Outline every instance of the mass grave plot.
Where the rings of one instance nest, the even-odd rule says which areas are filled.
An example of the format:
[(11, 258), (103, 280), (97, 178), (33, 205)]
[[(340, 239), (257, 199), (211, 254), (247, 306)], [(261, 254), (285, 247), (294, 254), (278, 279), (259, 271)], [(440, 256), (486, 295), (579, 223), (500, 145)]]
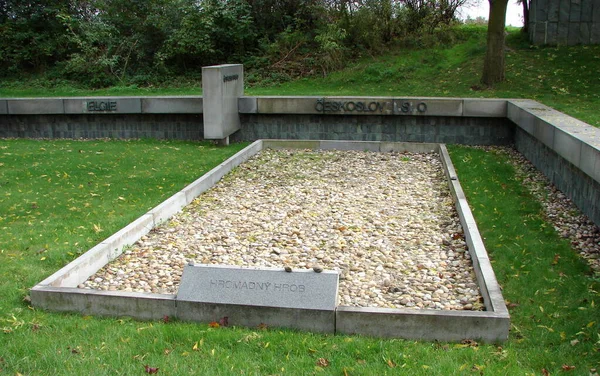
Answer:
[[(87, 314), (122, 315), (144, 318), (157, 318), (168, 314), (185, 320), (214, 321), (227, 316), (233, 325), (255, 326), (261, 323), (324, 332), (359, 333), (367, 335), (446, 340), (475, 339), (499, 342), (507, 338), (509, 317), (473, 219), (444, 146), (435, 144), (315, 141), (283, 141), (263, 140), (255, 143), (100, 245), (40, 284), (31, 291), (34, 304), (48, 309), (81, 311)], [(307, 282), (325, 277), (329, 273), (335, 274), (335, 283), (328, 283), (329, 290), (337, 291), (337, 278), (339, 274), (339, 293), (290, 306), (285, 301), (302, 301), (301, 295), (317, 295), (300, 283), (276, 282), (288, 289), (280, 301), (251, 295), (271, 281), (268, 275), (288, 278), (299, 276)], [(202, 271), (191, 265), (198, 277), (188, 277), (189, 271), (183, 272), (185, 291), (176, 296), (184, 266), (189, 263), (233, 265), (206, 278), (205, 291), (192, 281), (202, 279)], [(264, 148), (283, 149), (263, 151), (193, 202), (196, 197), (217, 182), (227, 171)], [(249, 268), (258, 268), (265, 278), (241, 277), (241, 273), (252, 272)], [(329, 306), (317, 303), (326, 300), (333, 302)], [(169, 222), (164, 221), (182, 208)], [(315, 151), (299, 151), (292, 148), (311, 149)], [(216, 278), (221, 273), (229, 278)]]

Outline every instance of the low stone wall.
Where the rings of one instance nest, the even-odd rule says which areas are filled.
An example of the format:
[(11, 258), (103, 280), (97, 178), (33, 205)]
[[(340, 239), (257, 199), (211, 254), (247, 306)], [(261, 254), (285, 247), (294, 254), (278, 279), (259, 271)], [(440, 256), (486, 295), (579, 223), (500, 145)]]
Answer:
[(0, 138), (71, 138), (75, 139), (80, 138), (91, 139), (104, 138), (127, 139), (143, 138), (164, 139), (203, 140), (203, 121), (202, 114), (88, 114), (84, 115), (66, 114), (41, 114), (39, 115), (0, 115)]
[(479, 118), (469, 117), (429, 116), (337, 115), (272, 114), (271, 114), (241, 114), (242, 126), (239, 132), (231, 136), (234, 141), (251, 141), (259, 139), (290, 139), (323, 140), (378, 141), (403, 142), (421, 142), (478, 145), (504, 145), (512, 143), (514, 138), (514, 124), (504, 118)]
[(515, 136), (515, 144), (518, 150), (552, 181), (563, 192), (593, 221), (600, 226), (600, 130), (585, 123), (532, 100), (511, 100), (508, 104), (507, 117), (517, 125)]
[[(512, 143), (578, 205), (595, 223), (600, 225), (600, 130), (534, 101), (522, 99), (514, 100), (506, 99), (360, 97), (242, 97), (238, 98), (238, 110), (241, 128), (229, 138), (238, 141), (252, 141), (260, 139), (281, 139), (420, 142), (478, 145), (503, 145)], [(0, 137), (33, 138), (144, 138), (201, 140), (205, 138), (202, 97), (131, 97), (111, 98), (90, 98), (0, 99)]]
[(594, 222), (600, 225), (600, 182), (596, 181), (548, 147), (524, 130), (517, 128), (515, 136), (515, 147), (557, 186), (556, 187), (568, 197)]

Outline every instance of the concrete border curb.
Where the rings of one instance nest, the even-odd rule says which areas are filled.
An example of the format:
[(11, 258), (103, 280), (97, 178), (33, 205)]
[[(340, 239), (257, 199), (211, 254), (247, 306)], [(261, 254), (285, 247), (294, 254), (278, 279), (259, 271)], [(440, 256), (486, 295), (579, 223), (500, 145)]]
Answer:
[[(188, 321), (215, 321), (226, 315), (235, 325), (254, 326), (264, 323), (270, 326), (278, 326), (325, 333), (340, 333), (428, 340), (457, 341), (468, 338), (489, 342), (502, 342), (508, 338), (509, 324), (509, 315), (482, 241), (446, 149), (442, 144), (393, 143), (389, 142), (335, 141), (308, 140), (304, 141), (269, 140), (259, 140), (250, 145), (180, 191), (123, 229), (96, 246), (31, 289), (32, 304), (36, 307), (57, 311), (70, 311), (105, 316), (128, 316), (136, 318), (153, 320), (168, 316)], [(437, 152), (442, 160), (469, 247), (485, 306), (486, 311), (450, 311), (364, 308), (337, 306), (336, 311), (327, 311), (274, 307), (246, 306), (178, 301), (175, 295), (166, 295), (145, 293), (109, 292), (80, 289), (75, 287), (122, 252), (124, 247), (135, 242), (153, 227), (166, 220), (214, 184), (232, 169), (264, 148), (281, 148), (357, 150), (367, 150), (375, 152)]]

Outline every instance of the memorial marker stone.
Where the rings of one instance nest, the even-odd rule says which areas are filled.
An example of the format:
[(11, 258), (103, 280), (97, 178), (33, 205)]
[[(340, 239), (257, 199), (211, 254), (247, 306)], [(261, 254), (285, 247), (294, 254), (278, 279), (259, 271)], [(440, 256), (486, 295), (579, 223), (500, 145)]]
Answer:
[(176, 300), (211, 303), (245, 305), (324, 310), (334, 310), (337, 304), (339, 275), (337, 271), (324, 271), (316, 274), (313, 270), (294, 270), (288, 273), (283, 269), (247, 268), (219, 265), (207, 265), (200, 264), (185, 266)]

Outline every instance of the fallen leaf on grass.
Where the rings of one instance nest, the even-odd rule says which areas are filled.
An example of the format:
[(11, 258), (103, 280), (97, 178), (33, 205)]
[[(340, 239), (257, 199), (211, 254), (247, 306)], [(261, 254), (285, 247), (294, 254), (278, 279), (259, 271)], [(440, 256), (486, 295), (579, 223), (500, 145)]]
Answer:
[(474, 372), (480, 372), (481, 375), (483, 371), (485, 367), (486, 366), (480, 365), (475, 364), (475, 366), (474, 364), (471, 370)]
[(168, 355), (173, 351), (170, 349), (164, 349), (163, 353), (165, 354), (163, 355)]
[(209, 323), (209, 327), (214, 328), (219, 328), (220, 326), (220, 324), (214, 321)]
[(259, 339), (263, 336), (259, 333), (253, 332), (249, 334), (237, 341), (238, 343), (243, 342), (248, 342), (252, 340)]
[(541, 371), (543, 376), (550, 376), (550, 374), (544, 367)]
[(543, 325), (538, 325), (537, 327), (545, 329), (549, 331), (550, 332), (554, 332), (554, 329), (550, 327)]
[(552, 262), (552, 265), (557, 265), (560, 258), (560, 255), (559, 254), (555, 254)]
[(157, 367), (151, 367), (147, 365), (145, 365), (144, 368), (145, 368), (145, 372), (149, 374), (156, 374), (158, 372), (159, 368)]
[(162, 319), (162, 320), (164, 323), (168, 323), (170, 321), (170, 317), (168, 315), (164, 315)]
[(268, 325), (263, 323), (260, 323), (257, 327), (257, 329), (262, 330), (266, 330), (268, 329)]
[(228, 316), (223, 316), (225, 317), (222, 317), (219, 321), (220, 326), (225, 327), (227, 327), (229, 324), (228, 320)]
[(579, 342), (580, 341), (576, 339), (571, 341), (570, 342), (571, 346), (574, 346), (578, 344)]
[(576, 368), (575, 366), (563, 364), (562, 366), (562, 370), (565, 371), (570, 371)]
[(387, 363), (387, 365), (391, 368), (395, 368), (396, 366), (396, 364), (390, 359), (388, 359), (386, 363)]
[(326, 358), (319, 358), (316, 363), (316, 365), (324, 368), (329, 366), (330, 363), (329, 362)]
[(476, 341), (469, 339), (463, 339), (460, 344), (456, 344), (455, 347), (458, 348), (466, 348), (470, 347), (472, 348), (476, 348), (478, 347), (478, 343)]

